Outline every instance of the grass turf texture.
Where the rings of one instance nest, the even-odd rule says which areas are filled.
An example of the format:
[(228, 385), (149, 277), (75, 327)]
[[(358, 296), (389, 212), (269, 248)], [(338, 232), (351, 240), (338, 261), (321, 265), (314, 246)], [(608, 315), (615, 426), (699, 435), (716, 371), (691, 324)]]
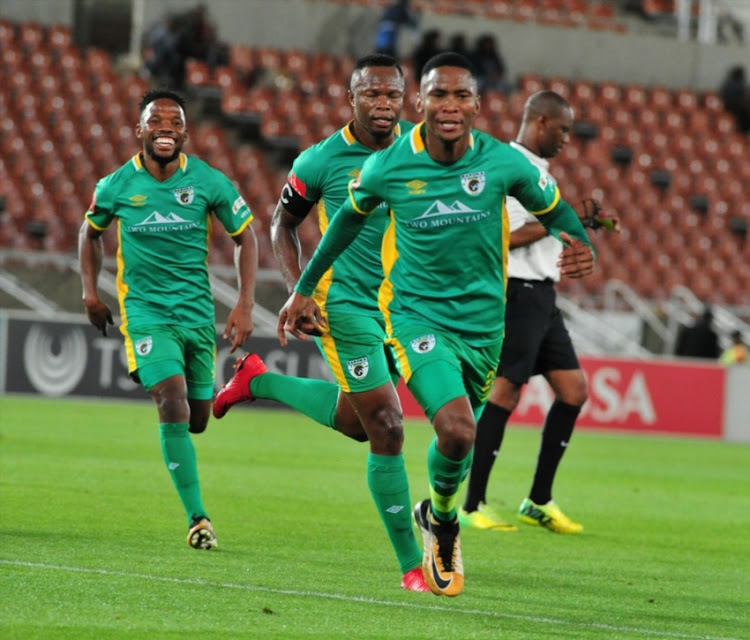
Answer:
[[(519, 533), (462, 531), (466, 586), (463, 594), (455, 599), (401, 591), (397, 564), (368, 492), (365, 476), (366, 448), (291, 412), (239, 408), (195, 438), (205, 501), (217, 530), (219, 550), (194, 551), (185, 544), (186, 522), (160, 455), (155, 410), (150, 404), (101, 403), (0, 396), (0, 638), (28, 638), (226, 638), (576, 638), (748, 638), (749, 446), (717, 442), (577, 432), (557, 477), (555, 496), (565, 511), (586, 525), (582, 536), (564, 536), (521, 524)], [(534, 429), (509, 429), (489, 490), (511, 521), (530, 484), (540, 434)], [(433, 434), (427, 423), (406, 423), (405, 455), (413, 502), (427, 496), (426, 447)]]

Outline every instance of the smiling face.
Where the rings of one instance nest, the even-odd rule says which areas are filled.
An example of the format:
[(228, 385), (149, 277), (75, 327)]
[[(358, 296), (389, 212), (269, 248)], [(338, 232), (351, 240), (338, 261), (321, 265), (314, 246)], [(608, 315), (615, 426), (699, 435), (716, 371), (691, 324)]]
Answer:
[(404, 78), (396, 67), (382, 66), (372, 66), (357, 70), (352, 77), (349, 99), (353, 109), (355, 133), (360, 141), (367, 146), (373, 148), (381, 147), (392, 138), (395, 126), (400, 117), (404, 101)]
[(160, 98), (147, 105), (141, 115), (141, 119), (136, 128), (136, 137), (143, 139), (143, 147), (145, 155), (155, 161), (163, 167), (177, 159), (188, 136), (184, 111), (176, 102), (167, 98)]
[(437, 159), (453, 160), (462, 155), (468, 144), (474, 118), (478, 114), (480, 107), (476, 80), (468, 70), (460, 67), (444, 66), (432, 69), (422, 78), (420, 92), (417, 102), (417, 109), (423, 113), (426, 123), (426, 145), (432, 157), (441, 147), (450, 157)]

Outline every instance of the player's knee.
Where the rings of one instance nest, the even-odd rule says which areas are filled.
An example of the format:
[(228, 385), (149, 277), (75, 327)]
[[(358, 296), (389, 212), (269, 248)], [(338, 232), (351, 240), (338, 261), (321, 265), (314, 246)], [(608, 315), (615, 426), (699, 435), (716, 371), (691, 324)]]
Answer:
[(494, 383), (490, 392), (489, 401), (496, 405), (506, 409), (511, 412), (516, 408), (520, 400), (522, 385), (513, 383), (505, 378), (497, 378)]
[(559, 400), (571, 406), (580, 407), (588, 400), (588, 387), (583, 374), (570, 384), (559, 390), (557, 396)]
[(438, 434), (439, 446), (440, 451), (447, 457), (451, 459), (458, 460), (463, 459), (470, 451), (474, 444), (475, 432), (475, 422), (470, 416), (458, 415), (454, 415), (450, 419), (442, 421)]
[(390, 452), (396, 453), (400, 451), (404, 440), (402, 413), (397, 407), (387, 406), (379, 406), (369, 413), (366, 422), (367, 430), (370, 435), (370, 440), (374, 442), (377, 441), (382, 447)]

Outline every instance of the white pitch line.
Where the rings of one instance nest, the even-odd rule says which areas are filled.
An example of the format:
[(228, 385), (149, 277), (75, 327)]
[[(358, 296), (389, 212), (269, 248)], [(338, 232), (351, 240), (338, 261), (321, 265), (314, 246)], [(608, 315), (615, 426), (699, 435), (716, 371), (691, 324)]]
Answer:
[(340, 594), (256, 586), (244, 584), (217, 582), (191, 578), (177, 578), (112, 570), (64, 566), (22, 561), (0, 559), (0, 565), (4, 565), (67, 572), (140, 579), (158, 582), (203, 586), (284, 595), (308, 597), (349, 602), (358, 602), (383, 606), (422, 610), (458, 613), (470, 615), (519, 620), (532, 623), (541, 623), (628, 633), (642, 635), (646, 637), (676, 638), (687, 640), (743, 640), (735, 637), (700, 635), (661, 631), (593, 622), (574, 622), (552, 618), (472, 609), (464, 609), (435, 605), (429, 605), (383, 600), (360, 596), (351, 596)]

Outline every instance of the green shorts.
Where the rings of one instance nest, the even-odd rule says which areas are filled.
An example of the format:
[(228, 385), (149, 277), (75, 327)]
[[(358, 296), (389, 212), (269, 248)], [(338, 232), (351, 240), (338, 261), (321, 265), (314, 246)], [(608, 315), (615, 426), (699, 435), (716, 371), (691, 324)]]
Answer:
[(186, 379), (188, 398), (198, 400), (204, 400), (213, 398), (216, 360), (216, 327), (212, 324), (196, 328), (184, 328), (172, 325), (148, 327), (121, 327), (124, 336), (129, 372), (148, 391), (158, 383), (172, 376), (181, 375)]
[(345, 393), (355, 393), (369, 391), (391, 381), (396, 384), (400, 375), (392, 350), (385, 343), (385, 331), (382, 318), (337, 313), (328, 311), (327, 318), (329, 329), (323, 336), (315, 339), (330, 368), (337, 384)]
[(502, 342), (484, 347), (473, 347), (466, 344), (457, 336), (426, 325), (399, 325), (393, 324), (393, 336), (387, 340), (394, 348), (404, 378), (408, 387), (430, 421), (440, 408), (450, 401), (462, 396), (468, 396), (477, 419), (487, 399), (494, 380)]

